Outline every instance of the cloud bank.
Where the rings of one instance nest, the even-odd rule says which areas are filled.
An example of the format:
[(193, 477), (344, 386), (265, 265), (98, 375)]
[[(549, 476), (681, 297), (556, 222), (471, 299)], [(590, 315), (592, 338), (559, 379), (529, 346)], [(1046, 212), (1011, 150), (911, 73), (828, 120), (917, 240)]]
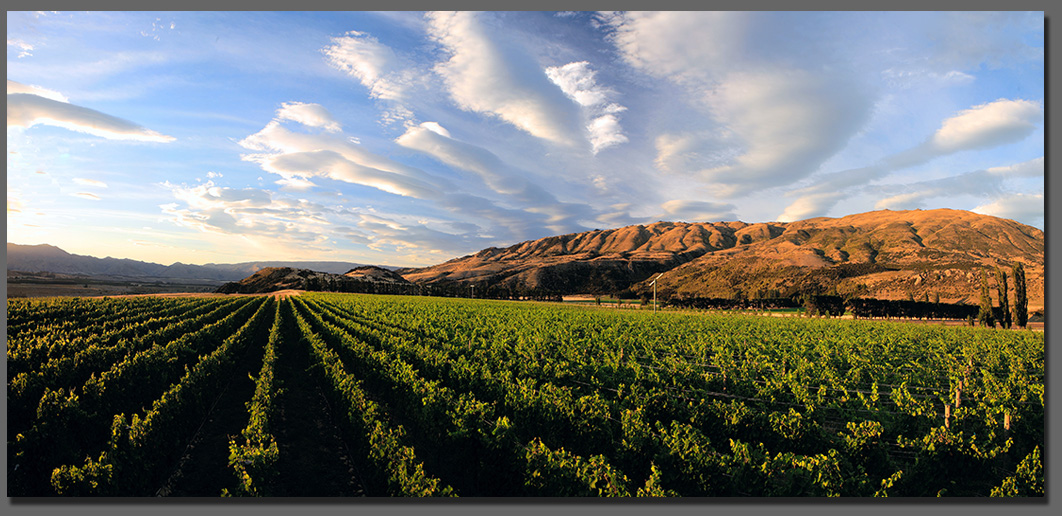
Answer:
[(140, 141), (165, 143), (175, 141), (174, 137), (161, 134), (126, 120), (91, 109), (68, 103), (59, 93), (21, 85), (12, 81), (8, 81), (7, 108), (7, 127), (29, 128), (36, 125), (50, 125), (114, 140)]

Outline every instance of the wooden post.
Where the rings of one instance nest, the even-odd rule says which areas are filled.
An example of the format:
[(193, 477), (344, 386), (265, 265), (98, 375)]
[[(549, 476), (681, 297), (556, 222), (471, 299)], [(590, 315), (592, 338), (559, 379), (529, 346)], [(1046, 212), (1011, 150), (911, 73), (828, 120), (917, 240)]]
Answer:
[(957, 409), (961, 403), (961, 393), (963, 386), (963, 381), (960, 380), (957, 385), (954, 402)]
[(950, 428), (949, 423), (950, 416), (951, 412), (950, 408), (951, 408), (949, 404), (945, 404), (944, 424), (946, 428)]
[(1004, 418), (1004, 422), (1003, 424), (1005, 432), (1009, 432), (1010, 431), (1011, 423), (1010, 413), (1005, 413)]

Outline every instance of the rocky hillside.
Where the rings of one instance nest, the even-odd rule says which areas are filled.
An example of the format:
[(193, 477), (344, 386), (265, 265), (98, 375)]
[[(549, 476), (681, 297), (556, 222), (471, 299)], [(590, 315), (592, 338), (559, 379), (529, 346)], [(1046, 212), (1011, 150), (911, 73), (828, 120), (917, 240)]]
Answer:
[(220, 293), (241, 293), (245, 294), (271, 292), (290, 289), (297, 290), (345, 292), (387, 292), (388, 288), (400, 285), (409, 285), (408, 281), (389, 271), (376, 267), (368, 266), (357, 268), (343, 275), (286, 267), (270, 267), (262, 269), (252, 275), (237, 282), (226, 283), (216, 290)]
[(942, 210), (878, 211), (837, 218), (817, 218), (789, 223), (657, 223), (551, 237), (522, 243), (502, 249), (491, 248), (428, 268), (398, 270), (407, 279), (416, 283), (461, 284), (473, 283), (528, 289), (546, 289), (570, 293), (611, 293), (628, 288), (640, 293), (648, 291), (647, 279), (663, 271), (657, 291), (666, 296), (694, 297), (785, 296), (806, 292), (849, 294), (885, 299), (926, 298), (948, 302), (977, 302), (980, 270), (1001, 266), (1009, 273), (1010, 265), (1019, 262), (1025, 267), (1031, 308), (1042, 307), (1044, 291), (1044, 233), (1038, 229), (1009, 220), (962, 211)]
[(507, 248), (489, 248), (472, 255), (456, 259), (429, 268), (397, 270), (406, 279), (418, 283), (480, 283), (520, 289), (546, 289), (574, 293), (582, 292), (603, 293), (624, 289), (654, 273), (664, 272), (712, 251), (731, 248), (739, 241), (755, 242), (779, 232), (763, 224), (751, 225), (740, 222), (698, 223), (658, 222), (647, 226), (640, 225), (550, 237), (521, 243)]

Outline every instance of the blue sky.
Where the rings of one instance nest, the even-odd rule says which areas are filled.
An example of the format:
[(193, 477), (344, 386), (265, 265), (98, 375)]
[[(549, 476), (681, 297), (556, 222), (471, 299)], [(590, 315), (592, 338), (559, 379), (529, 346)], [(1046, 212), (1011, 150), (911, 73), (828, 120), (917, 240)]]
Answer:
[(25, 244), (51, 243), (74, 253), (172, 263), (226, 263), (266, 259), (337, 260), (405, 266), (430, 265), (480, 250), (552, 235), (659, 221), (785, 221), (886, 209), (963, 208), (1044, 228), (1044, 13), (924, 12), (626, 12), (384, 13), (114, 12), (7, 12), (8, 134), (8, 242)]

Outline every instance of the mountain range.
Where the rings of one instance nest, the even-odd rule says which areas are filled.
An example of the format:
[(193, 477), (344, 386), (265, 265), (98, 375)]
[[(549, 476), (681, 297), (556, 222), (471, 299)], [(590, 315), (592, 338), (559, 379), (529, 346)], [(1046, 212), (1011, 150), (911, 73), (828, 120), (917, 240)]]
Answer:
[(716, 222), (712, 223), (663, 222), (555, 236), (521, 243), (505, 248), (490, 248), (431, 267), (396, 270), (408, 280), (426, 284), (478, 284), (573, 293), (609, 294), (628, 289), (638, 296), (650, 293), (653, 278), (660, 296), (729, 298), (784, 297), (806, 293), (853, 295), (883, 299), (908, 299), (978, 303), (981, 271), (989, 272), (990, 284), (995, 285), (994, 270), (998, 266), (1010, 274), (1012, 264), (1021, 263), (1025, 271), (1030, 307), (1043, 307), (1045, 234), (1039, 229), (1010, 220), (958, 210), (942, 209), (900, 211), (883, 210), (834, 218), (822, 217), (787, 223)]
[(95, 276), (134, 278), (208, 280), (220, 282), (237, 281), (268, 267), (288, 267), (340, 274), (365, 265), (357, 263), (333, 261), (256, 261), (231, 264), (217, 264), (191, 265), (178, 262), (168, 266), (154, 263), (128, 259), (102, 258), (73, 254), (51, 245), (23, 245), (7, 243), (7, 269), (11, 271), (32, 272), (46, 272)]
[[(908, 299), (978, 303), (981, 271), (987, 272), (993, 287), (995, 267), (1010, 273), (1012, 266), (1020, 262), (1025, 270), (1030, 309), (1041, 308), (1044, 302), (1045, 240), (1042, 230), (1010, 220), (958, 210), (941, 209), (900, 211), (881, 210), (835, 218), (822, 217), (793, 222), (744, 223), (739, 221), (703, 223), (663, 222), (547, 237), (502, 248), (492, 247), (427, 268), (391, 268), (396, 275), (386, 280), (444, 287), (491, 287), (560, 293), (649, 295), (654, 287), (662, 297), (760, 298), (785, 297), (807, 293), (846, 295), (883, 299)], [(341, 275), (362, 265), (344, 262), (246, 262), (238, 264), (162, 265), (130, 260), (72, 255), (52, 246), (21, 246), (8, 243), (8, 270), (85, 274), (209, 279), (227, 282), (247, 278), (245, 289), (277, 289), (262, 277), (249, 278), (266, 267), (284, 267)], [(274, 277), (292, 279), (291, 272), (273, 272)], [(364, 270), (380, 276), (383, 269)]]

